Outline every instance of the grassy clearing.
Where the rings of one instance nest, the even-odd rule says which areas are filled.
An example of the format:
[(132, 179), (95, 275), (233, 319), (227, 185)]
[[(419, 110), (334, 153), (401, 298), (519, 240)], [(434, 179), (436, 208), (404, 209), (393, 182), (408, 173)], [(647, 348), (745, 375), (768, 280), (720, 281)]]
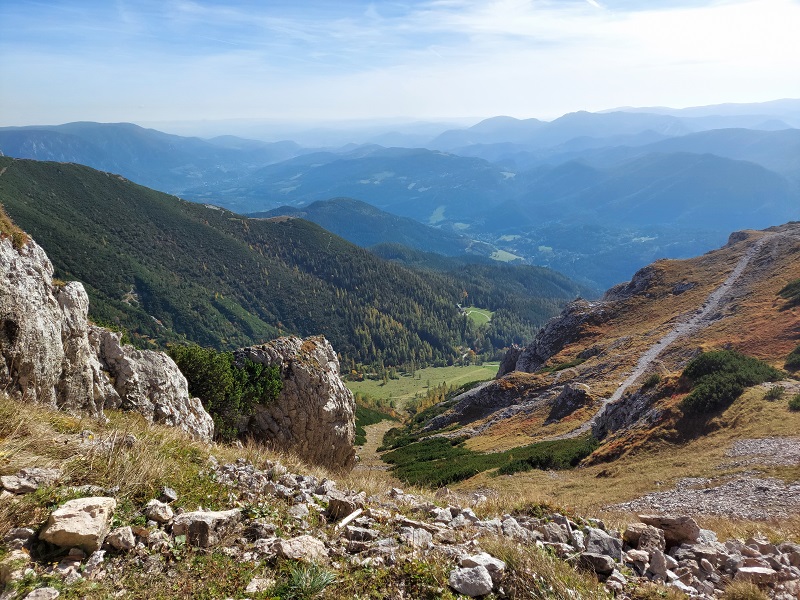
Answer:
[(464, 310), (464, 314), (472, 320), (475, 324), (479, 326), (487, 324), (490, 322), (494, 313), (488, 310), (476, 307), (467, 307), (462, 310)]
[(480, 365), (466, 366), (434, 367), (418, 369), (413, 376), (409, 374), (403, 374), (397, 379), (390, 379), (386, 382), (378, 380), (350, 381), (345, 383), (351, 391), (367, 397), (394, 401), (396, 410), (402, 410), (406, 403), (418, 396), (424, 395), (428, 389), (436, 387), (442, 384), (459, 386), (466, 383), (493, 379), (500, 364), (496, 362)]

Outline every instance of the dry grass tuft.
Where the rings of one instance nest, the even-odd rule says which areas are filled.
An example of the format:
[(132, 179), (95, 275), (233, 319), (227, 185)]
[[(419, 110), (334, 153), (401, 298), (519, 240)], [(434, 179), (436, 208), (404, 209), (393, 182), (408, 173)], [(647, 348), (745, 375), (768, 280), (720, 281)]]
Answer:
[(509, 543), (506, 538), (481, 538), (481, 545), (486, 552), (506, 562), (506, 572), (503, 579), (502, 585), (508, 597), (514, 599), (526, 598), (547, 600), (555, 598), (579, 598), (587, 600), (607, 600), (613, 596), (597, 580), (595, 576), (575, 569), (568, 563), (535, 546), (524, 546)]
[(722, 597), (722, 600), (768, 600), (769, 596), (755, 585), (748, 582), (735, 582), (726, 588)]

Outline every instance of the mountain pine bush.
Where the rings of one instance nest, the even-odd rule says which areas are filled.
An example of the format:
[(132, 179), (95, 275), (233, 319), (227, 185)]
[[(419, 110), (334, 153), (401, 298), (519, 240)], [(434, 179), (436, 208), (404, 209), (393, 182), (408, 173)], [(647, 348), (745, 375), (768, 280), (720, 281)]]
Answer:
[(706, 414), (727, 407), (741, 395), (745, 388), (769, 381), (776, 381), (785, 377), (782, 372), (759, 360), (734, 351), (725, 350), (704, 353), (692, 360), (684, 370), (683, 375), (692, 382), (693, 388), (689, 395), (681, 402), (681, 409), (688, 414)]

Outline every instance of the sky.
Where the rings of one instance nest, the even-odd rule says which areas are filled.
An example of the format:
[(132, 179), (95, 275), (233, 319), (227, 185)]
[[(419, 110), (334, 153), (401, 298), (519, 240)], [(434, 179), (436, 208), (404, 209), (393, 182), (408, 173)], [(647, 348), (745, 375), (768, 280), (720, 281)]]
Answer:
[(550, 119), (575, 110), (599, 110), (622, 106), (691, 106), (800, 97), (800, 0), (385, 0), (370, 2), (351, 0), (0, 0), (0, 125), (54, 124), (78, 120), (147, 122), (240, 119), (270, 119), (296, 122), (394, 118), (429, 120), (504, 115)]

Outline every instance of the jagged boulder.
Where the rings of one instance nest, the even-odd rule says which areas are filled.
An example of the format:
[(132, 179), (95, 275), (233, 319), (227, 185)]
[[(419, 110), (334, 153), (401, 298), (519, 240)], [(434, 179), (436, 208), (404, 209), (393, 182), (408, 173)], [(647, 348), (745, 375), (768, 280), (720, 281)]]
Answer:
[(593, 401), (589, 386), (582, 384), (567, 384), (553, 402), (551, 409), (546, 421), (546, 424), (558, 421), (585, 406), (591, 405)]
[(333, 469), (342, 470), (352, 468), (355, 457), (354, 443), (355, 431), (355, 400), (339, 375), (339, 363), (331, 344), (322, 336), (306, 338), (286, 337), (262, 345), (245, 348), (234, 352), (236, 361), (251, 360), (258, 363), (279, 367), (283, 384), (282, 390), (277, 400), (265, 405), (258, 405), (247, 423), (245, 432), (270, 443), (277, 449), (295, 452), (304, 459)]
[(31, 240), (17, 249), (9, 238), (0, 240), (0, 387), (17, 398), (39, 402), (73, 412), (86, 413), (94, 417), (102, 417), (105, 406), (140, 411), (150, 421), (180, 427), (199, 439), (210, 440), (213, 433), (213, 422), (198, 400), (190, 397), (186, 381), (173, 361), (163, 353), (139, 350), (120, 344), (120, 335), (88, 323), (89, 300), (83, 285), (78, 282), (54, 285), (52, 264), (41, 247)]
[(100, 327), (89, 326), (89, 339), (104, 371), (108, 373), (114, 381), (113, 392), (104, 388), (106, 405), (139, 412), (149, 421), (181, 428), (196, 438), (210, 441), (214, 431), (213, 419), (205, 410), (198, 398), (192, 398), (189, 393), (187, 381), (173, 360), (164, 353), (147, 350), (139, 350), (121, 343), (121, 335)]
[(109, 497), (89, 497), (71, 500), (64, 503), (51, 514), (45, 528), (39, 535), (40, 539), (62, 547), (80, 547), (89, 553), (99, 549), (109, 532), (112, 515), (116, 507), (116, 499)]

